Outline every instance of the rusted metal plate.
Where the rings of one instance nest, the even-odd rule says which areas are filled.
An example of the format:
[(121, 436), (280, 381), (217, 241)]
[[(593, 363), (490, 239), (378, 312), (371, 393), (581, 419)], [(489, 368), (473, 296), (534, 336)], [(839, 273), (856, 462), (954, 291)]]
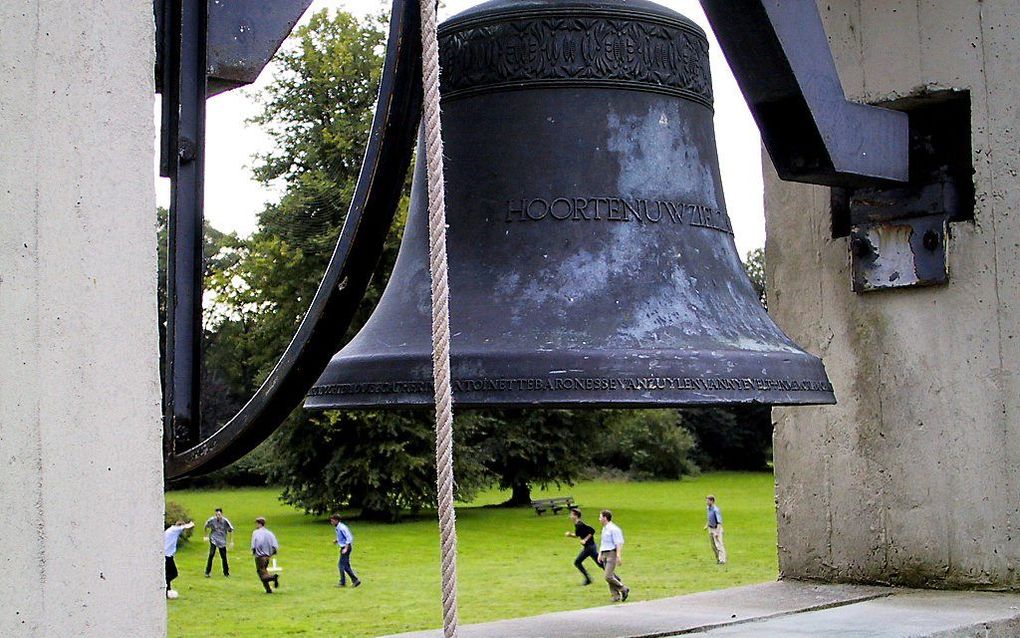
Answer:
[(213, 95), (254, 82), (311, 3), (311, 0), (208, 0), (208, 95)]
[(852, 227), (850, 237), (851, 262), (854, 292), (861, 292), (942, 284), (948, 282), (947, 241), (948, 215), (933, 215), (885, 222), (866, 222)]
[(943, 284), (948, 280), (947, 247), (947, 228), (949, 223), (974, 219), (974, 193), (970, 127), (970, 95), (965, 91), (936, 91), (906, 98), (888, 105), (905, 111), (910, 117), (910, 182), (904, 185), (863, 187), (850, 190), (833, 189), (833, 236), (850, 236), (853, 291), (859, 292)]

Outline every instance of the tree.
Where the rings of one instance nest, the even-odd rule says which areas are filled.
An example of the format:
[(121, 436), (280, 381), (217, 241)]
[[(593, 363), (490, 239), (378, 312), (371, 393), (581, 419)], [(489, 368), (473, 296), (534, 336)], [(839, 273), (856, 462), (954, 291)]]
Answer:
[(511, 495), (504, 505), (515, 506), (530, 504), (532, 486), (546, 487), (550, 484), (571, 484), (581, 476), (590, 463), (587, 443), (593, 435), (597, 426), (598, 413), (582, 410), (482, 410), (459, 413), (457, 424), (468, 424), (467, 435), (460, 438), (470, 447), (474, 448), (484, 466), (501, 489), (511, 490)]
[[(291, 43), (278, 58), (278, 78), (262, 92), (263, 113), (252, 121), (267, 128), (274, 141), (274, 150), (258, 158), (254, 175), (265, 183), (282, 183), (286, 191), (280, 201), (262, 211), (258, 231), (239, 250), (241, 260), (217, 278), (217, 300), (233, 310), (229, 320), (244, 326), (235, 349), (260, 378), (267, 374), (294, 331), (324, 269), (354, 191), (377, 90), (383, 35), (377, 20), (360, 20), (346, 13), (319, 12), (292, 36)], [(365, 516), (394, 519), (402, 509), (415, 509), (435, 500), (432, 414), (388, 411), (312, 413), (297, 411), (275, 438), (273, 478), (283, 484), (285, 500), (315, 512), (342, 506), (361, 508)], [(567, 411), (483, 411), (458, 414), (456, 429), (458, 495), (467, 496), (479, 485), (493, 481), (513, 492), (512, 503), (528, 502), (531, 486), (574, 481), (586, 464), (576, 460), (578, 441), (583, 441), (593, 417)], [(363, 324), (381, 294), (399, 245), (399, 232), (393, 232), (386, 244), (383, 259), (348, 337)], [(402, 228), (408, 202), (405, 196), (396, 226)]]
[(696, 445), (695, 438), (684, 426), (677, 410), (669, 409), (649, 409), (645, 410), (605, 410), (600, 413), (600, 430), (595, 439), (598, 443), (593, 446), (593, 457), (600, 467), (615, 468), (636, 479), (676, 479), (698, 472), (698, 467), (694, 459)]
[[(283, 186), (283, 198), (261, 211), (257, 232), (245, 244), (237, 270), (222, 282), (222, 290), (235, 309), (243, 309), (250, 321), (259, 381), (266, 376), (290, 340), (316, 290), (330, 258), (352, 198), (365, 149), (380, 77), (384, 36), (379, 19), (360, 20), (345, 11), (315, 13), (307, 24), (297, 29), (274, 62), (277, 68), (276, 79), (257, 96), (264, 110), (251, 122), (263, 127), (273, 141), (273, 150), (255, 158), (254, 177), (268, 186)], [(375, 278), (353, 328), (358, 329), (373, 308), (385, 284), (385, 276)], [(388, 272), (397, 251), (402, 223), (388, 239), (380, 272)]]
[(698, 445), (696, 459), (700, 467), (705, 470), (766, 470), (772, 457), (772, 434), (771, 407), (767, 405), (752, 404), (726, 407), (685, 408), (680, 411), (682, 424), (695, 435)]
[[(261, 212), (257, 232), (234, 247), (239, 259), (215, 277), (212, 287), (220, 313), (216, 332), (229, 342), (234, 358), (230, 373), (252, 391), (266, 378), (298, 327), (325, 270), (353, 196), (368, 135), (382, 67), (384, 36), (380, 19), (360, 19), (348, 13), (323, 11), (314, 14), (308, 24), (297, 29), (276, 59), (276, 79), (258, 95), (263, 111), (251, 122), (264, 127), (274, 142), (273, 150), (256, 158), (253, 175), (264, 184), (282, 186), (283, 196)], [(361, 509), (364, 517), (395, 520), (404, 509), (416, 510), (435, 500), (434, 436), (429, 411), (310, 412), (297, 409), (267, 444), (271, 478), (283, 486), (283, 499), (315, 513), (345, 507)], [(351, 338), (369, 316), (383, 290), (397, 252), (408, 202), (405, 194), (375, 275), (346, 338)], [(458, 441), (458, 490), (463, 497), (485, 481), (478, 457)]]
[[(202, 393), (200, 399), (202, 434), (206, 434), (235, 413), (245, 399), (245, 389), (232, 383), (235, 379), (225, 363), (233, 360), (231, 345), (224, 343), (216, 327), (203, 319), (203, 340), (204, 360), (201, 372)], [(237, 262), (237, 254), (231, 249), (238, 241), (236, 235), (224, 233), (212, 227), (207, 220), (204, 224), (203, 245), (203, 277), (206, 289)], [(166, 337), (166, 290), (169, 211), (161, 207), (157, 211), (158, 268), (157, 273), (159, 343), (160, 353), (160, 371), (162, 376), (166, 365), (165, 341)]]
[[(423, 413), (410, 411), (374, 412), (342, 412), (332, 411), (320, 418), (296, 420), (291, 426), (282, 430), (275, 447), (278, 457), (273, 474), (284, 486), (283, 499), (316, 513), (324, 513), (344, 507), (360, 507), (362, 518), (390, 521), (397, 521), (406, 509), (414, 513), (436, 502), (435, 441), (431, 426), (422, 428)], [(478, 453), (466, 445), (457, 444), (454, 457), (457, 497), (462, 500), (471, 499), (476, 488), (488, 481)], [(458, 438), (470, 438), (471, 421), (457, 420)]]
[(765, 255), (764, 248), (757, 248), (748, 252), (743, 262), (744, 268), (759, 298), (759, 301), (766, 310), (768, 310), (766, 290), (765, 259)]

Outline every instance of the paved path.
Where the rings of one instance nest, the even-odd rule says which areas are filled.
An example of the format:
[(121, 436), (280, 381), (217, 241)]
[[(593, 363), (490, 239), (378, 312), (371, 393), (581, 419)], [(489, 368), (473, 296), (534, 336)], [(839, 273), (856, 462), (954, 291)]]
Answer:
[[(845, 585), (829, 585), (784, 581), (649, 601), (620, 604), (461, 627), (461, 638), (655, 638), (693, 634), (708, 638), (753, 636), (757, 638), (970, 638), (1003, 638), (1020, 636), (1020, 595), (979, 592), (948, 592)], [(442, 638), (441, 630), (400, 634), (398, 638)]]

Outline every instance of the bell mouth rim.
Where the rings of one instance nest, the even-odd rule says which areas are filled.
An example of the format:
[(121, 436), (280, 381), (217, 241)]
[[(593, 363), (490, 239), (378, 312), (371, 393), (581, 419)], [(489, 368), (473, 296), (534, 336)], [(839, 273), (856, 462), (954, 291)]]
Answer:
[[(833, 393), (819, 393), (819, 396), (794, 398), (790, 397), (754, 397), (739, 399), (730, 399), (708, 396), (703, 398), (685, 397), (633, 400), (628, 399), (596, 400), (585, 398), (537, 398), (529, 400), (518, 400), (484, 401), (459, 398), (454, 394), (452, 402), (455, 409), (479, 410), (484, 409), (663, 409), (713, 406), (718, 407), (753, 406), (787, 407), (836, 405), (837, 401)], [(338, 410), (379, 410), (383, 411), (428, 409), (434, 406), (434, 397), (429, 394), (406, 395), (399, 400), (382, 402), (374, 398), (362, 398), (340, 402), (327, 400), (337, 395), (327, 395), (322, 399), (310, 396), (305, 398), (304, 409), (317, 411)]]
[[(794, 400), (778, 400), (756, 399), (726, 401), (715, 399), (706, 399), (702, 401), (689, 400), (637, 401), (594, 401), (586, 399), (535, 400), (530, 402), (516, 401), (462, 401), (454, 397), (453, 404), (454, 408), (463, 410), (498, 409), (677, 409), (687, 407), (734, 407), (744, 405), (766, 405), (770, 407), (804, 407), (812, 405), (836, 405), (835, 397), (830, 396), (816, 399)], [(416, 411), (431, 408), (437, 404), (430, 395), (421, 400), (381, 403), (366, 400), (337, 403), (313, 402), (306, 398), (302, 408), (309, 410), (321, 411), (332, 410), (360, 410), (367, 409), (385, 411), (407, 410)]]
[[(451, 355), (453, 401), (460, 408), (548, 407), (553, 408), (642, 408), (747, 404), (798, 405), (835, 404), (834, 391), (820, 359), (806, 352), (769, 352), (711, 349), (663, 353), (655, 350), (598, 350), (578, 351), (510, 352), (490, 351)], [(307, 395), (304, 406), (309, 409), (391, 409), (428, 407), (433, 404), (432, 364), (431, 352), (411, 353), (405, 352), (389, 354), (352, 354), (336, 357)], [(583, 359), (577, 355), (586, 352), (590, 355)]]

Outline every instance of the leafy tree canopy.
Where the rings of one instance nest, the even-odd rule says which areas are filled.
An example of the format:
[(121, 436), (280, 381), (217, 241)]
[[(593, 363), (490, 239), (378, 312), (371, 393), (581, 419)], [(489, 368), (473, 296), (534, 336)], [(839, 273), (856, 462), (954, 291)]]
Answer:
[(758, 248), (748, 252), (743, 262), (744, 268), (749, 277), (763, 307), (768, 308), (766, 290), (765, 259), (765, 255), (764, 248)]

